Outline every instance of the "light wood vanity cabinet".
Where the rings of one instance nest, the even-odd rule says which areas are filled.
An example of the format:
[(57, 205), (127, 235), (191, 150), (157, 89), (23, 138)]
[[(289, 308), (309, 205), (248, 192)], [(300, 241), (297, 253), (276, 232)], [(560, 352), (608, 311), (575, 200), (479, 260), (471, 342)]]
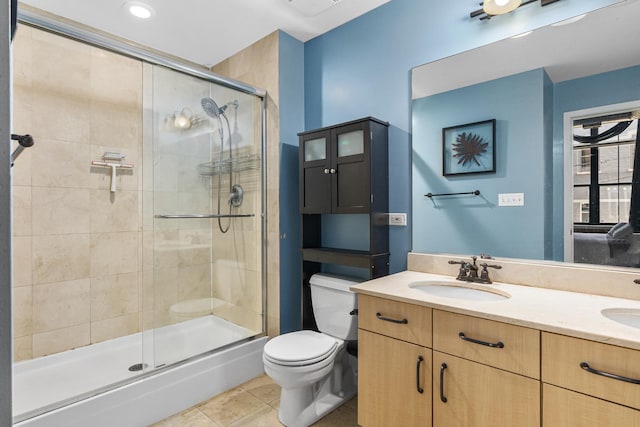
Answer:
[(544, 427), (567, 426), (585, 427), (598, 426), (640, 426), (640, 384), (630, 382), (640, 380), (640, 351), (591, 341), (544, 332), (542, 336), (542, 366)]
[(640, 351), (597, 342), (550, 333), (506, 323), (493, 321), (367, 295), (359, 294), (359, 385), (358, 422), (363, 427), (384, 426), (484, 427), (488, 426), (553, 427), (640, 427)]
[(433, 426), (512, 426), (527, 427), (540, 426), (540, 351), (540, 331), (438, 310), (433, 310)]
[[(539, 331), (473, 317), (450, 313), (421, 306), (359, 294), (359, 386), (358, 423), (363, 426), (432, 426), (461, 426), (517, 426), (521, 427), (540, 426)], [(478, 344), (481, 339), (493, 343), (502, 342), (502, 348)], [(465, 334), (466, 341), (460, 337), (460, 333)]]
[(410, 426), (431, 427), (431, 371), (432, 361), (431, 340), (431, 309), (428, 308), (360, 294), (358, 298), (359, 339), (358, 348), (358, 421), (360, 425), (369, 427)]

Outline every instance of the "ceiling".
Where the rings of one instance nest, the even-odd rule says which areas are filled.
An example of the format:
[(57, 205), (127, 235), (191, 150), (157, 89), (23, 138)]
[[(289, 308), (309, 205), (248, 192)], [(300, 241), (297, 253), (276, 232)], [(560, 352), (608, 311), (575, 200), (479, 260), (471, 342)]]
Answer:
[(124, 8), (125, 0), (20, 0), (23, 3), (173, 55), (207, 66), (216, 64), (278, 29), (282, 30), (300, 41), (305, 42), (345, 23), (389, 1), (385, 0), (170, 0), (139, 0), (151, 6), (154, 12), (152, 19), (144, 20), (131, 16)]

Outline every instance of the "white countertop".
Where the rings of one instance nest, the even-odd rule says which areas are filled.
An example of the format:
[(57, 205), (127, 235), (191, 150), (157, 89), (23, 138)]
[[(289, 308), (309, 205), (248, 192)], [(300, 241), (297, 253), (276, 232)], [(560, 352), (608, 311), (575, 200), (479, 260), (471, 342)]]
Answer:
[[(606, 343), (640, 350), (640, 330), (611, 320), (601, 314), (601, 310), (611, 308), (634, 309), (640, 310), (640, 301), (574, 292), (495, 282), (491, 284), (470, 284), (466, 282), (456, 281), (453, 277), (413, 271), (406, 271), (359, 284), (351, 287), (354, 292), (478, 317)], [(408, 286), (414, 281), (450, 281), (452, 285), (469, 286), (509, 294), (510, 298), (498, 301), (481, 301), (457, 299), (435, 296)]]

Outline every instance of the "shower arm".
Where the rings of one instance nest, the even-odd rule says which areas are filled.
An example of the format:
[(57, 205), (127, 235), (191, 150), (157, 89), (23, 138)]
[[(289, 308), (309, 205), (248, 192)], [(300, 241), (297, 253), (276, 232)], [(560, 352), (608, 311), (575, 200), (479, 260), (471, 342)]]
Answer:
[(11, 134), (11, 140), (17, 141), (19, 144), (10, 157), (11, 167), (13, 167), (15, 161), (19, 156), (25, 148), (28, 148), (34, 145), (34, 140), (32, 136), (28, 134), (23, 135)]

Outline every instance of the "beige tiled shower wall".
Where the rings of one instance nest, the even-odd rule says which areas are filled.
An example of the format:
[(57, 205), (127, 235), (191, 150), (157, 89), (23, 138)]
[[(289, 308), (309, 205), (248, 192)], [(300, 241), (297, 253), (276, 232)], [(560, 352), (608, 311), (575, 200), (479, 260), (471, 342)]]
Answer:
[[(142, 85), (142, 66), (140, 62), (22, 25), (13, 44), (14, 66), (13, 133), (31, 133), (37, 143), (18, 158), (13, 168), (14, 260), (14, 333), (15, 359), (22, 360), (62, 351), (141, 331), (141, 266), (142, 262), (141, 201)], [(91, 160), (99, 160), (106, 151), (126, 154), (126, 162), (135, 164), (134, 170), (119, 170), (116, 193), (110, 193), (110, 169), (90, 166)]]
[(267, 269), (267, 332), (269, 336), (275, 336), (279, 334), (280, 313), (279, 294), (279, 269), (280, 265), (279, 252), (279, 100), (279, 32), (276, 31), (222, 62), (212, 67), (213, 71), (221, 75), (229, 77), (263, 89), (267, 90), (266, 106), (267, 124), (266, 122), (267, 138), (266, 156), (267, 172), (266, 192), (267, 202), (267, 236), (266, 247)]

